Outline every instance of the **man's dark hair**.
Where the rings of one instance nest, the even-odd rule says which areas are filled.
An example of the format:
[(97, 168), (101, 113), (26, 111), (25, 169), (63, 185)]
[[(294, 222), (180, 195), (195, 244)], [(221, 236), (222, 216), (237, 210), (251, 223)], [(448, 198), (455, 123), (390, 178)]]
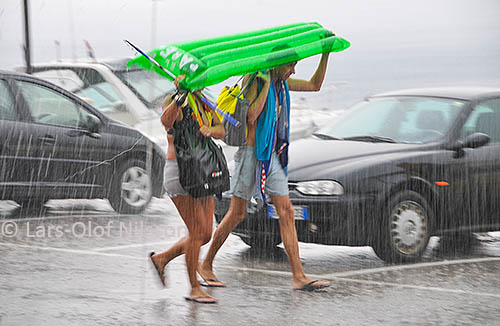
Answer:
[(297, 61), (300, 59), (296, 51), (288, 44), (284, 43), (285, 44), (280, 44), (274, 47), (266, 60), (270, 63), (275, 67)]

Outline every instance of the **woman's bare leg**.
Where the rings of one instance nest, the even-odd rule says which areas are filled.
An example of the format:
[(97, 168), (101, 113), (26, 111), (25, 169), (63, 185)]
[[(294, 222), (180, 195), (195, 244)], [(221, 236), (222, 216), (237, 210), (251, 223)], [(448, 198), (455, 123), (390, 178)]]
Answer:
[[(155, 266), (159, 272), (162, 282), (165, 287), (163, 276), (165, 267), (170, 261), (184, 253), (186, 242), (188, 238), (187, 236), (182, 238), (173, 245), (167, 250), (161, 253), (157, 253), (151, 257)], [(173, 202), (181, 216), (186, 216), (191, 214), (189, 206), (191, 197), (187, 195), (179, 195), (171, 198)]]
[(209, 242), (212, 234), (213, 214), (213, 197), (208, 197), (197, 199), (190, 197), (190, 202), (191, 214), (186, 216), (182, 216), (185, 222), (189, 232), (189, 234), (185, 244), (185, 253), (186, 263), (191, 289), (190, 298), (198, 298), (199, 301), (206, 302), (216, 302), (216, 299), (210, 296), (204, 291), (202, 289), (196, 275), (199, 257), (200, 247)]

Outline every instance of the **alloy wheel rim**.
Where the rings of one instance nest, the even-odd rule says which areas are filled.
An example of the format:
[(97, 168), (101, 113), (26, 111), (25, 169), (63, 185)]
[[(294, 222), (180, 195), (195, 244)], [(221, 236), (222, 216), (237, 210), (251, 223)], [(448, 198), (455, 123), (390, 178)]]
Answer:
[(121, 198), (129, 205), (135, 207), (139, 207), (144, 206), (148, 202), (152, 192), (151, 180), (149, 176), (144, 169), (136, 166), (130, 168), (126, 170), (122, 177), (121, 184)]
[(424, 246), (428, 233), (428, 220), (424, 208), (418, 203), (414, 201), (402, 201), (393, 210), (390, 217), (390, 234), (393, 247), (398, 251), (406, 255), (413, 255), (419, 252)]

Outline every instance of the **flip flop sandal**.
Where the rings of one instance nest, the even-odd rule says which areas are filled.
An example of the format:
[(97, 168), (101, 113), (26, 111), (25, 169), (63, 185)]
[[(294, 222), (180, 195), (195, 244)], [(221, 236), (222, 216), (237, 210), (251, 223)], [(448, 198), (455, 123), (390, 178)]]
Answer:
[(166, 287), (166, 283), (165, 278), (164, 271), (160, 271), (157, 267), (153, 260), (153, 255), (155, 255), (155, 252), (151, 252), (150, 255), (150, 259), (153, 266), (157, 272), (158, 275), (162, 286), (165, 288)]
[(310, 282), (304, 285), (304, 286), (300, 288), (296, 288), (293, 290), (308, 291), (314, 291), (316, 290), (325, 288), (330, 286), (330, 284), (320, 285), (315, 286), (314, 283), (316, 283), (320, 281), (318, 280), (314, 280)]
[[(200, 282), (200, 285), (206, 287), (218, 287), (223, 288), (227, 286), (222, 282), (216, 279), (208, 278), (203, 280), (206, 282)], [(211, 284), (208, 282), (218, 282), (222, 284)]]
[(217, 303), (217, 300), (213, 301), (203, 301), (199, 299), (205, 299), (209, 298), (213, 299), (213, 297), (209, 296), (196, 296), (194, 297), (185, 297), (184, 296), (185, 300), (197, 303), (206, 304), (213, 304)]

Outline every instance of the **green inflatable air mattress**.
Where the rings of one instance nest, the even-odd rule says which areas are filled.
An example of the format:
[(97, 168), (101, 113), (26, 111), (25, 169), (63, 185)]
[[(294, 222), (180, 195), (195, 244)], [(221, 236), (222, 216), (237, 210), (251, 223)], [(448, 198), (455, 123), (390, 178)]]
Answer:
[[(337, 36), (317, 23), (299, 23), (294, 24), (227, 36), (188, 42), (171, 44), (148, 52), (155, 60), (174, 75), (187, 75), (181, 83), (181, 88), (192, 91), (222, 82), (230, 77), (269, 69), (315, 55), (322, 53), (343, 51), (350, 46), (349, 42)], [(152, 70), (163, 76), (172, 80), (171, 76), (152, 64), (147, 58), (141, 55), (131, 60), (127, 66), (134, 65), (147, 70)]]

